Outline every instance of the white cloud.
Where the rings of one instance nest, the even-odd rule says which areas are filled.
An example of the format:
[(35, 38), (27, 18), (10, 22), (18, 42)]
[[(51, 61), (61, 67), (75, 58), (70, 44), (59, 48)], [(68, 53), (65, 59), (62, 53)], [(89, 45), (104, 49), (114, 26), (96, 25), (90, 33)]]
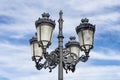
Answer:
[(82, 79), (87, 80), (102, 80), (100, 79), (105, 80), (109, 80), (107, 79), (112, 80), (119, 80), (120, 74), (119, 76), (120, 70), (119, 72), (120, 67), (118, 66), (83, 66), (85, 67), (80, 67), (76, 69), (76, 72), (72, 74), (73, 73), (71, 73), (65, 76), (67, 77), (64, 79), (71, 80), (78, 80)]
[[(7, 38), (11, 38), (20, 39), (25, 38), (26, 35), (30, 34), (34, 34), (35, 30), (35, 28), (34, 24), (14, 24), (10, 25), (1, 25), (0, 30), (1, 28), (1, 31), (0, 35), (7, 36), (9, 37)], [(5, 33), (9, 33), (10, 34), (5, 34)]]
[(99, 11), (98, 12), (105, 9), (106, 8), (113, 8), (111, 7), (120, 5), (120, 2), (117, 0), (104, 0), (106, 1), (100, 0), (91, 0), (93, 1), (87, 0), (71, 0), (67, 2), (71, 7), (72, 8), (75, 10), (80, 11), (85, 13), (89, 12), (93, 12), (91, 13), (95, 12)]
[(118, 21), (120, 17), (119, 12), (115, 11), (117, 12), (104, 13), (98, 15), (88, 16), (92, 21), (93, 21), (98, 25), (105, 24), (109, 25), (107, 24), (113, 24), (109, 22), (114, 22)]
[[(104, 60), (116, 60), (120, 61), (120, 57), (119, 52), (114, 51), (114, 53), (110, 52), (111, 53), (101, 52), (91, 52), (90, 56), (92, 57), (89, 57), (93, 59)], [(105, 53), (106, 53), (106, 54), (105, 55)]]

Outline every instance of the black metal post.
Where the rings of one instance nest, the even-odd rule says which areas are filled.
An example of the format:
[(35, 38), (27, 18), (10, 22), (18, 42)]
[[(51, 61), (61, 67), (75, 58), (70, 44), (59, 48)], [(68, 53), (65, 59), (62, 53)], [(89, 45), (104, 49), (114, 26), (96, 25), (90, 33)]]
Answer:
[(63, 21), (62, 16), (63, 12), (61, 10), (59, 13), (59, 17), (60, 17), (58, 21), (59, 25), (59, 32), (58, 36), (59, 46), (58, 45), (59, 49), (59, 53), (60, 51), (59, 58), (60, 56), (59, 61), (59, 66), (58, 69), (59, 67), (58, 74), (58, 80), (63, 80), (63, 63), (62, 65), (63, 57), (63, 38), (64, 38), (62, 30), (63, 26)]

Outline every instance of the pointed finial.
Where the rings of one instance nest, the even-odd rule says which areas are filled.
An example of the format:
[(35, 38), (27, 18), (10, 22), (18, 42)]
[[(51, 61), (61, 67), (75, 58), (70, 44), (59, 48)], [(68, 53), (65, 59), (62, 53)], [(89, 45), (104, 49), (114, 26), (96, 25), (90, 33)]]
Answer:
[(61, 9), (59, 13), (60, 19), (62, 19), (62, 18), (63, 13)]
[(61, 16), (63, 13), (61, 9), (59, 13)]

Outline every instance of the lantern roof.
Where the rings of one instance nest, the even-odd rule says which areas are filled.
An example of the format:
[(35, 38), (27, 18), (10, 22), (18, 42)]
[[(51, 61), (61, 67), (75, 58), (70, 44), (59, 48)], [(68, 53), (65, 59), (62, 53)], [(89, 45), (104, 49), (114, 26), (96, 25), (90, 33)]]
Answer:
[(82, 30), (88, 29), (93, 30), (94, 33), (95, 31), (95, 25), (89, 23), (89, 19), (86, 18), (82, 19), (81, 20), (82, 23), (79, 23), (81, 24), (76, 27), (76, 31), (78, 34), (80, 30)]
[(80, 49), (80, 44), (79, 46), (80, 43), (74, 40), (77, 38), (73, 37), (70, 37), (70, 41), (67, 41), (69, 42), (65, 44), (66, 49), (67, 48), (71, 46), (78, 46)]
[(30, 44), (33, 44), (37, 42), (37, 38), (35, 37), (33, 37), (29, 40)]
[(50, 16), (49, 13), (45, 13), (45, 11), (42, 15), (42, 18), (38, 18), (38, 20), (36, 20), (35, 24), (37, 29), (38, 25), (45, 25), (43, 24), (53, 25), (51, 27), (55, 28), (55, 20), (49, 19)]

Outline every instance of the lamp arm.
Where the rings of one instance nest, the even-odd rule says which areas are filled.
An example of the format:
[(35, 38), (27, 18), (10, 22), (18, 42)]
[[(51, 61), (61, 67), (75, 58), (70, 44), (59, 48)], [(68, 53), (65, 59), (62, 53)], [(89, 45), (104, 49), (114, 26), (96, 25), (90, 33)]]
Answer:
[(53, 69), (58, 65), (59, 61), (59, 57), (58, 53), (59, 53), (58, 49), (56, 49), (49, 54), (46, 50), (47, 49), (43, 49), (43, 53), (45, 60), (46, 61), (42, 64), (43, 63), (40, 63), (42, 59), (41, 57), (38, 61), (36, 60), (35, 59), (36, 67), (38, 70), (39, 70), (43, 68), (46, 68), (44, 69), (48, 68), (51, 70), (48, 72), (52, 72), (52, 68)]
[(58, 48), (56, 49), (49, 54), (47, 59), (46, 59), (48, 62), (48, 68), (51, 70), (48, 72), (52, 72), (52, 68), (53, 70), (59, 63), (59, 49)]

